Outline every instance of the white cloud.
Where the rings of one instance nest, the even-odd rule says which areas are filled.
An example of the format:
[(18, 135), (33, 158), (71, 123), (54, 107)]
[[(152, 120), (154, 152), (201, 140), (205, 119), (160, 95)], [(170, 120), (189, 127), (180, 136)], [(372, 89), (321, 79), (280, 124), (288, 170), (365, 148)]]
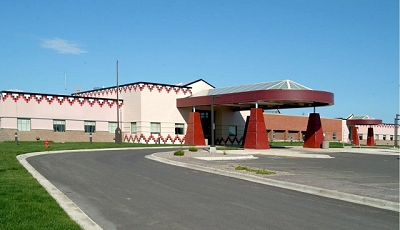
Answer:
[(87, 53), (87, 51), (83, 50), (80, 46), (80, 45), (74, 42), (73, 42), (58, 38), (54, 38), (52, 39), (43, 39), (42, 47), (49, 49), (51, 49), (63, 54), (70, 54), (79, 55), (85, 53)]

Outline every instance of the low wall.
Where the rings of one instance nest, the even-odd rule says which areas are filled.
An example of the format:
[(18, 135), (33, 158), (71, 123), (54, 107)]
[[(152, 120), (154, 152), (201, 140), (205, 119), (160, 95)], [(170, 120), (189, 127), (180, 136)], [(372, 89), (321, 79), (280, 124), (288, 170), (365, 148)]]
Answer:
[[(37, 141), (37, 137), (41, 141), (47, 140), (57, 142), (89, 142), (90, 138), (89, 133), (85, 133), (84, 131), (73, 131), (59, 132), (55, 132), (52, 130), (39, 130), (23, 131), (19, 131), (12, 129), (2, 129), (0, 132), (0, 141), (15, 141), (15, 134), (17, 131), (18, 137), (18, 141)], [(107, 132), (96, 132), (92, 134), (92, 142), (114, 142), (115, 134)]]

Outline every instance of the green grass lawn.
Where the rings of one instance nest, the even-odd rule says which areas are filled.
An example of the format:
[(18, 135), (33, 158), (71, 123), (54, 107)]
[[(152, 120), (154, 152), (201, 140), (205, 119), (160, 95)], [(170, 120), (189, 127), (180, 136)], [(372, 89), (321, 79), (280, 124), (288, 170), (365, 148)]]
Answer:
[(114, 143), (50, 143), (50, 148), (46, 149), (43, 140), (39, 142), (20, 142), (16, 146), (14, 142), (0, 142), (0, 230), (10, 229), (21, 230), (25, 229), (29, 230), (40, 229), (66, 229), (70, 230), (77, 229), (81, 229), (63, 210), (58, 204), (18, 161), (15, 156), (26, 153), (35, 152), (61, 150), (86, 149), (111, 148), (138, 147), (148, 147), (167, 146), (165, 145), (153, 145), (125, 143), (118, 145)]
[(299, 141), (292, 141), (294, 142), (286, 141), (272, 141), (268, 143), (271, 145), (269, 146), (273, 147), (294, 146), (303, 146), (304, 143)]

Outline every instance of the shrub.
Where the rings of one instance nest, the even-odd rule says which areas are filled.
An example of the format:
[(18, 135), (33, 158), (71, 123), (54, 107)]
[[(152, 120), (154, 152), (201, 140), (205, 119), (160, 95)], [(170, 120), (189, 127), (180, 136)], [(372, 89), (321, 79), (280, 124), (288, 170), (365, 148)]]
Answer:
[(196, 147), (190, 147), (189, 150), (191, 152), (197, 152), (198, 151)]
[(184, 156), (184, 152), (181, 148), (181, 150), (178, 150), (174, 152), (174, 155), (177, 156)]

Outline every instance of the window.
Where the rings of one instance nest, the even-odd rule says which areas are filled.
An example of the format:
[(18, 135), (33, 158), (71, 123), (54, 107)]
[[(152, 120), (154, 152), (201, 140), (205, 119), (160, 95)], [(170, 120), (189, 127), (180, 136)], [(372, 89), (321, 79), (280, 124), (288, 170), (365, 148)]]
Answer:
[(392, 135), (390, 135), (390, 140), (393, 141), (394, 140), (394, 136)]
[(336, 132), (334, 132), (332, 137), (334, 141), (335, 140), (337, 139), (337, 135)]
[(233, 125), (229, 126), (229, 131), (228, 129), (229, 133), (229, 136), (237, 136), (237, 126), (231, 126)]
[(386, 140), (386, 135), (383, 135), (383, 140)]
[(29, 119), (17, 119), (17, 125), (18, 131), (31, 131), (31, 120)]
[(273, 131), (273, 134), (272, 139), (275, 139), (276, 137), (276, 131)]
[(150, 125), (151, 131), (150, 129), (151, 134), (160, 134), (161, 132), (161, 124), (158, 122), (151, 122)]
[(209, 118), (209, 112), (200, 112), (200, 118)]
[(379, 140), (379, 135), (377, 134), (375, 134), (375, 140)]
[(359, 134), (359, 140), (363, 140), (363, 134)]
[(175, 123), (175, 134), (179, 135), (183, 135), (184, 133), (184, 124), (182, 123)]
[(115, 133), (115, 131), (117, 127), (117, 122), (108, 122), (108, 127), (109, 133)]
[(64, 120), (53, 120), (53, 128), (54, 132), (65, 132), (66, 128), (66, 121)]
[(87, 133), (91, 133), (95, 132), (95, 121), (85, 121), (84, 124), (84, 131)]
[(131, 122), (131, 132), (132, 134), (136, 134), (137, 132), (137, 126), (136, 122)]

